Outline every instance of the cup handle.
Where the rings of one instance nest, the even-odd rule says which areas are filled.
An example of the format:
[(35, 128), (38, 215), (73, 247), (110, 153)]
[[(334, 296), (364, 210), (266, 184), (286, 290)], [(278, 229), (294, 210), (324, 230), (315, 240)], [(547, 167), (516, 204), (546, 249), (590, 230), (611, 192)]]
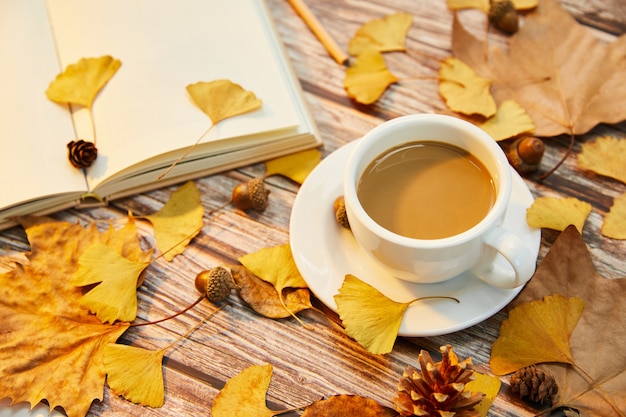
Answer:
[[(516, 288), (528, 282), (535, 272), (536, 264), (536, 259), (529, 247), (525, 245), (521, 239), (516, 235), (509, 231), (500, 227), (496, 227), (486, 234), (483, 240), (487, 251), (491, 256), (486, 256), (472, 270), (477, 277), (489, 284), (498, 287), (508, 289)], [(504, 257), (510, 266), (510, 269), (497, 264), (494, 260), (496, 252)]]

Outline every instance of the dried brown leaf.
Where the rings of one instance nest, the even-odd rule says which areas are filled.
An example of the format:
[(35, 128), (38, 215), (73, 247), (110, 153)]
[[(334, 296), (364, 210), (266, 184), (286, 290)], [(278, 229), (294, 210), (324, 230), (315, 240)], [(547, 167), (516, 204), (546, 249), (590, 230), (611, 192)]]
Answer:
[(399, 415), (395, 410), (381, 405), (375, 401), (365, 397), (354, 395), (336, 395), (323, 400), (316, 401), (307, 407), (301, 417), (394, 417)]

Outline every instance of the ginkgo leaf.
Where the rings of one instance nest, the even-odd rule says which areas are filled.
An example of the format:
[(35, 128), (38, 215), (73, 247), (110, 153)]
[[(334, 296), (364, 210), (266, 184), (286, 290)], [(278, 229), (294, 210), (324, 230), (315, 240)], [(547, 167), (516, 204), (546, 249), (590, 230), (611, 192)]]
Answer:
[(338, 293), (334, 296), (337, 306), (337, 310), (348, 334), (368, 350), (373, 353), (380, 354), (391, 352), (395, 342), (403, 316), (410, 303), (401, 303), (392, 300), (373, 287), (348, 273)]
[(244, 255), (238, 259), (247, 269), (260, 278), (268, 282), (274, 286), (280, 295), (285, 288), (307, 288), (307, 285), (296, 266), (289, 244), (283, 244), (273, 247), (261, 249), (256, 252)]
[(481, 417), (485, 417), (488, 413), (494, 400), (497, 396), (501, 387), (501, 380), (497, 377), (476, 372), (474, 371), (473, 380), (467, 383), (464, 390), (466, 392), (481, 392), (485, 394), (485, 396), (479, 404), (474, 407), (474, 411), (477, 411)]
[(570, 348), (570, 338), (582, 313), (585, 304), (582, 299), (575, 297), (565, 297), (558, 294), (547, 296), (542, 300), (536, 300), (519, 305), (510, 311), (508, 318), (502, 323), (499, 338), (493, 343), (490, 360), (490, 365), (493, 372), (497, 375), (505, 375), (527, 366), (548, 362), (553, 362), (574, 364)]
[(318, 165), (321, 160), (322, 154), (318, 149), (311, 149), (270, 160), (265, 162), (266, 170), (266, 177), (274, 175), (281, 175), (291, 179), (297, 183), (302, 184), (310, 172)]
[(91, 108), (93, 102), (98, 93), (115, 74), (121, 65), (122, 62), (108, 55), (97, 58), (83, 58), (74, 64), (68, 65), (64, 72), (58, 75), (55, 80), (51, 82), (46, 92), (46, 96), (51, 100), (60, 103), (67, 103), (78, 104), (86, 107)]
[(344, 87), (349, 97), (354, 99), (360, 103), (367, 104), (371, 104), (378, 100), (389, 86), (398, 81), (395, 75), (388, 70), (383, 57), (379, 51), (373, 50), (366, 50), (354, 59), (351, 65), (346, 71), (344, 82)]
[(456, 112), (468, 115), (477, 114), (487, 117), (493, 116), (496, 112), (496, 104), (490, 92), (491, 81), (477, 75), (472, 68), (458, 59), (450, 57), (442, 61), (439, 73), (439, 92), (450, 109)]
[(581, 151), (578, 155), (578, 162), (582, 167), (593, 171), (601, 175), (607, 176), (618, 180), (626, 184), (626, 140), (608, 136), (598, 138), (594, 141), (583, 144)]
[[(482, 10), (488, 13), (491, 4), (491, 0), (446, 0), (449, 9), (454, 10), (458, 10), (470, 8), (474, 8)], [(528, 10), (537, 7), (538, 3), (538, 0), (511, 0), (516, 10)]]
[(198, 107), (209, 117), (214, 125), (225, 119), (246, 113), (251, 112), (260, 108), (263, 103), (253, 92), (246, 90), (241, 86), (226, 79), (221, 79), (208, 82), (198, 82), (194, 84), (190, 84), (186, 88), (189, 94)]
[(154, 351), (127, 345), (109, 343), (103, 349), (103, 360), (104, 368), (108, 376), (107, 382), (113, 393), (121, 396), (133, 402), (152, 407), (161, 407), (164, 402), (164, 389), (162, 363), (165, 351), (163, 349)]
[(154, 228), (154, 234), (157, 245), (166, 260), (170, 261), (177, 255), (183, 252), (189, 243), (199, 232), (203, 224), (203, 219), (204, 209), (201, 203), (200, 194), (194, 182), (190, 181), (172, 193), (166, 204), (157, 212), (151, 215), (145, 216), (152, 224)]
[(519, 104), (512, 100), (505, 100), (498, 108), (495, 114), (479, 126), (489, 134), (494, 140), (499, 141), (514, 137), (524, 133), (530, 133), (534, 128), (534, 123), (523, 108)]
[(537, 228), (547, 228), (562, 231), (571, 224), (581, 231), (592, 209), (591, 205), (576, 198), (572, 197), (559, 198), (555, 197), (538, 197), (527, 210), (526, 219), (529, 226)]
[(349, 54), (356, 57), (366, 50), (373, 49), (381, 52), (400, 51), (405, 51), (405, 41), (406, 35), (413, 21), (413, 17), (411, 14), (398, 12), (384, 17), (380, 19), (374, 19), (367, 22), (360, 27), (350, 41), (348, 49)]
[(273, 411), (267, 408), (266, 403), (266, 397), (273, 370), (270, 364), (263, 365), (253, 365), (243, 370), (237, 375), (229, 380), (215, 398), (211, 411), (212, 417), (271, 417), (285, 411)]
[(79, 259), (79, 267), (70, 279), (71, 283), (76, 286), (83, 286), (98, 284), (80, 299), (80, 305), (86, 307), (104, 322), (111, 322), (120, 321), (131, 322), (136, 318), (137, 308), (137, 299), (136, 292), (137, 284), (140, 275), (150, 263), (144, 262), (135, 262), (123, 257), (119, 253), (102, 243), (95, 243), (83, 252)]
[(615, 199), (609, 213), (605, 216), (601, 231), (604, 236), (616, 239), (626, 239), (626, 193), (625, 193)]
[(381, 405), (373, 399), (356, 395), (350, 395), (345, 394), (341, 395), (334, 395), (326, 399), (318, 400), (307, 407), (304, 411), (301, 417), (397, 417), (398, 413), (392, 409)]

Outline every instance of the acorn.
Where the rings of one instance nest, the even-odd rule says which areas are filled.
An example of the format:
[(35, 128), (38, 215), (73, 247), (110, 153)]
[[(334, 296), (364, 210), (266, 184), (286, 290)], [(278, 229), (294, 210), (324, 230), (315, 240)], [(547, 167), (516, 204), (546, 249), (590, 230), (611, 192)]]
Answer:
[(541, 161), (545, 151), (545, 144), (541, 139), (530, 136), (524, 136), (514, 140), (506, 154), (512, 167), (521, 174), (532, 172), (537, 169)]
[(338, 224), (347, 229), (350, 229), (348, 218), (346, 212), (344, 196), (340, 196), (335, 199), (333, 203), (333, 208), (336, 220)]
[(228, 297), (231, 291), (235, 286), (234, 280), (230, 269), (222, 266), (218, 266), (212, 269), (200, 272), (196, 277), (194, 282), (196, 289), (207, 297), (211, 302), (218, 302), (222, 301)]
[(269, 190), (267, 190), (262, 179), (254, 178), (247, 182), (238, 184), (233, 190), (232, 197), (232, 201), (236, 207), (242, 210), (246, 210), (251, 208), (259, 212), (263, 212), (266, 208), (268, 204), (268, 198)]
[(503, 32), (510, 35), (516, 33), (519, 27), (519, 18), (513, 2), (510, 0), (492, 0), (488, 14), (488, 18), (491, 24)]

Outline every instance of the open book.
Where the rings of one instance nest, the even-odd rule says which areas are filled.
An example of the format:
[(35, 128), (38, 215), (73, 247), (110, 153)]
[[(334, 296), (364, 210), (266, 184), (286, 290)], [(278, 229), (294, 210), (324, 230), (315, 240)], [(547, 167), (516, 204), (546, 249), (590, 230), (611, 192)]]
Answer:
[[(1, 0), (0, 6), (0, 128), (0, 228), (8, 226), (10, 216), (46, 213), (82, 204), (86, 195), (96, 196), (106, 201), (317, 146), (320, 142), (315, 126), (305, 105), (300, 86), (289, 64), (264, 0), (28, 0)], [(91, 141), (92, 129), (87, 109), (60, 105), (47, 99), (45, 91), (58, 74), (82, 58), (98, 57), (108, 55), (121, 61), (121, 67), (95, 99), (92, 109), (97, 138), (98, 159), (84, 171), (69, 164), (67, 142), (80, 139)], [(162, 179), (157, 178), (211, 127), (211, 119), (196, 106), (186, 91), (187, 84), (227, 79), (254, 93), (263, 103), (258, 110), (218, 122), (192, 151)]]

